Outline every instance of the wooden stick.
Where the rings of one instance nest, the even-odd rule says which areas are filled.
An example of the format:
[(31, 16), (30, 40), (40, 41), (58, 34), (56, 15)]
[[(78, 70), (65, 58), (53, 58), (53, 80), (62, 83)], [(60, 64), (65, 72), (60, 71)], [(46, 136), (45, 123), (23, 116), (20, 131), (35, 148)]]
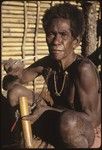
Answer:
[[(26, 149), (27, 148), (34, 148), (32, 142), (33, 144), (33, 139), (31, 125), (30, 121), (26, 120), (23, 120), (22, 118), (22, 124), (24, 139)], [(23, 117), (29, 115), (28, 106), (28, 101), (27, 97), (20, 97), (19, 101), (20, 100), (19, 102), (20, 106), (20, 111), (21, 117)]]

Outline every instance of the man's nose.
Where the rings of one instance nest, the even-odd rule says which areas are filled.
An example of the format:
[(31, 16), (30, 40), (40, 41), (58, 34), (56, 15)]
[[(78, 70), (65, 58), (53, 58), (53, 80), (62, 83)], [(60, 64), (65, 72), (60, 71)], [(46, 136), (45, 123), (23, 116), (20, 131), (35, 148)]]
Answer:
[(53, 43), (56, 45), (60, 44), (62, 41), (61, 35), (57, 34), (56, 34), (54, 38)]

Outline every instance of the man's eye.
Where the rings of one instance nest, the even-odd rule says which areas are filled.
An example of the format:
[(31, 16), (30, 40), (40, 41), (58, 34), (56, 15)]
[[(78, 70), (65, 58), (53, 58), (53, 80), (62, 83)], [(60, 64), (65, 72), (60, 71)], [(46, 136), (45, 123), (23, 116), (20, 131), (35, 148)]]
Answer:
[(64, 32), (61, 33), (61, 34), (64, 38), (64, 36), (68, 36), (68, 34)]
[(49, 38), (53, 38), (54, 36), (54, 34), (52, 33), (48, 33), (47, 36)]
[(55, 35), (52, 33), (48, 33), (48, 37), (49, 36)]

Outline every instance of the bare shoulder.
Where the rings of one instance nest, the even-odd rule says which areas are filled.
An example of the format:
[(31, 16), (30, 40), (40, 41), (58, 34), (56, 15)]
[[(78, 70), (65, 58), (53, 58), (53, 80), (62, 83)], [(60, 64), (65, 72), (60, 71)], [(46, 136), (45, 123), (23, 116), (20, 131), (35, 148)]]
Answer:
[(82, 58), (79, 62), (79, 63), (76, 70), (76, 81), (78, 81), (78, 83), (82, 85), (84, 88), (85, 86), (87, 91), (89, 88), (91, 89), (95, 87), (98, 89), (100, 88), (100, 80), (98, 72), (95, 65), (93, 63), (90, 59), (86, 58)]
[(90, 59), (86, 58), (82, 58), (77, 68), (78, 73), (84, 73), (82, 72), (86, 73), (84, 72), (91, 73), (92, 72), (96, 74), (97, 71), (96, 67)]

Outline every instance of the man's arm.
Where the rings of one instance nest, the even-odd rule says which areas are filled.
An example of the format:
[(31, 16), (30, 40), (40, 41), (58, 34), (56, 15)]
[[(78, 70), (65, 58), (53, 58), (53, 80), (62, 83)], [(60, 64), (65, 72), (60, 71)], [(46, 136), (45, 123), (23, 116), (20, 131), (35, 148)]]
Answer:
[(35, 79), (33, 78), (35, 78), (40, 74), (42, 73), (43, 69), (43, 68), (40, 63), (37, 62), (24, 69), (22, 68), (24, 67), (23, 62), (18, 62), (17, 64), (14, 60), (10, 59), (9, 59), (7, 63), (4, 66), (4, 68), (7, 73), (8, 74), (4, 77), (3, 82), (3, 86), (4, 90), (6, 90), (10, 89), (13, 85), (18, 83), (19, 85), (19, 83), (23, 84), (31, 81)]
[(32, 65), (22, 71), (22, 75), (20, 79), (20, 83), (24, 84), (25, 83), (29, 82), (33, 80), (38, 76), (41, 74), (42, 74), (43, 68), (42, 66), (36, 66), (36, 67)]
[(78, 67), (77, 73), (76, 86), (76, 87), (79, 97), (82, 107), (83, 114), (85, 114), (85, 115), (88, 120), (92, 122), (93, 126), (97, 125), (97, 122), (98, 124), (100, 117), (99, 119), (100, 113), (99, 115), (100, 111), (100, 107), (98, 88), (99, 90), (99, 84), (96, 72), (94, 67), (92, 63), (88, 60), (84, 60)]

